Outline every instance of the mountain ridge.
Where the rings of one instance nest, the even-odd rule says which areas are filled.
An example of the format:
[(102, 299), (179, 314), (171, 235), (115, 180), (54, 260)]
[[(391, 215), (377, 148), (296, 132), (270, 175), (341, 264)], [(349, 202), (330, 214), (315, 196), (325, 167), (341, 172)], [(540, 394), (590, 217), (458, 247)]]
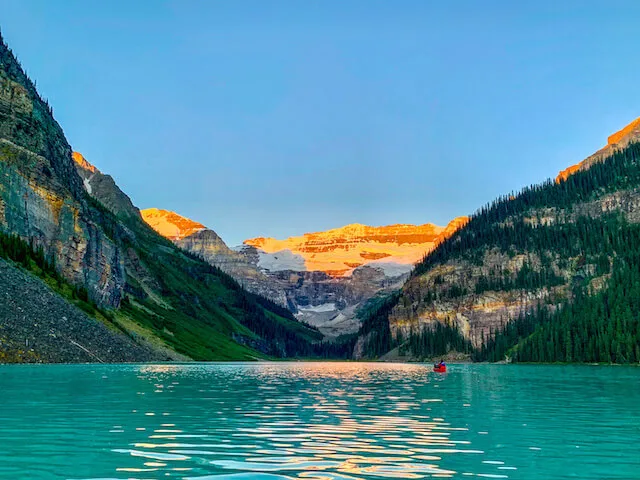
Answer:
[(384, 226), (369, 226), (357, 223), (324, 231), (308, 233), (298, 236), (293, 236), (280, 240), (270, 237), (258, 237), (245, 240), (243, 244), (255, 247), (268, 254), (286, 251), (302, 257), (306, 270), (315, 271), (322, 271), (332, 276), (342, 276), (349, 273), (355, 268), (363, 265), (394, 263), (409, 266), (405, 269), (408, 273), (412, 265), (446, 236), (456, 229), (451, 226), (463, 224), (466, 217), (459, 217), (450, 222), (448, 226), (443, 227), (428, 223), (420, 225), (406, 224), (396, 224)]
[[(296, 320), (288, 311), (264, 298), (247, 292), (229, 276), (162, 237), (144, 222), (137, 208), (109, 175), (103, 174), (79, 153), (74, 154), (48, 103), (42, 99), (4, 40), (0, 36), (0, 231), (11, 249), (19, 245), (19, 257), (9, 258), (8, 271), (24, 268), (36, 283), (53, 283), (56, 297), (73, 312), (76, 301), (106, 326), (122, 332), (132, 347), (138, 343), (150, 346), (163, 357), (186, 358), (200, 360), (243, 360), (317, 354), (320, 333)], [(47, 322), (46, 311), (36, 311), (30, 329)], [(11, 344), (15, 332), (6, 329), (2, 344)], [(74, 343), (85, 344), (83, 329), (77, 329)], [(36, 355), (47, 346), (44, 341), (33, 346)], [(27, 308), (30, 298), (24, 297), (15, 308)], [(28, 285), (17, 275), (11, 277), (27, 289)], [(47, 273), (41, 266), (57, 271), (55, 275)], [(58, 317), (51, 319), (55, 323), (65, 321)], [(114, 357), (106, 360), (118, 361), (124, 357)], [(12, 285), (1, 286), (9, 292)]]
[(366, 313), (354, 351), (355, 358), (421, 359), (450, 354), (461, 354), (485, 361), (565, 361), (629, 363), (640, 360), (640, 309), (633, 296), (640, 279), (637, 250), (640, 242), (640, 151), (638, 121), (610, 137), (612, 143), (586, 159), (572, 175), (525, 188), (517, 194), (501, 196), (475, 213), (466, 225), (432, 251), (417, 266), (400, 291)]

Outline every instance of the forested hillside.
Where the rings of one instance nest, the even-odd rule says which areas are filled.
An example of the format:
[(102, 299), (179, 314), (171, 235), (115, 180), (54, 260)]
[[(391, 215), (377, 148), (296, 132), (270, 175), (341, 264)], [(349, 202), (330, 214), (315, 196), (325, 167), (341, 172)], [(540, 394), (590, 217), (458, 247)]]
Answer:
[(466, 227), (460, 230), (420, 262), (400, 293), (378, 309), (370, 312), (362, 326), (356, 356), (375, 357), (396, 348), (414, 358), (441, 355), (451, 350), (471, 352), (476, 360), (613, 362), (624, 363), (640, 361), (640, 195), (640, 144), (632, 143), (605, 160), (556, 182), (550, 180), (496, 200), (473, 215)]

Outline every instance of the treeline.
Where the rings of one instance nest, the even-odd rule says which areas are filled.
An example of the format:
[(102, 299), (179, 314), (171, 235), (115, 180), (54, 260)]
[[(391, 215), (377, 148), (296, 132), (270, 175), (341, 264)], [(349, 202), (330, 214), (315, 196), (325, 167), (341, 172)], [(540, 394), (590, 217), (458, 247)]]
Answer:
[(454, 351), (468, 354), (472, 352), (473, 348), (470, 341), (464, 338), (456, 327), (447, 323), (445, 324), (438, 322), (431, 326), (426, 328), (418, 332), (410, 332), (406, 340), (401, 334), (397, 340), (397, 342), (400, 347), (399, 352), (402, 356), (408, 354), (415, 358), (431, 358), (444, 355), (451, 351)]
[(473, 351), (472, 358), (475, 361), (484, 361), (495, 362), (502, 361), (506, 359), (513, 360), (511, 351), (513, 347), (536, 331), (539, 326), (549, 322), (551, 315), (548, 308), (538, 306), (530, 311), (521, 313), (518, 317), (504, 324), (495, 333), (491, 328), (486, 338), (482, 335), (481, 342), (481, 346)]
[(363, 343), (363, 353), (365, 358), (376, 358), (386, 353), (392, 349), (392, 337), (389, 324), (389, 315), (397, 303), (401, 293), (397, 292), (386, 297), (373, 299), (359, 314), (362, 321), (361, 327), (358, 334), (365, 339)]

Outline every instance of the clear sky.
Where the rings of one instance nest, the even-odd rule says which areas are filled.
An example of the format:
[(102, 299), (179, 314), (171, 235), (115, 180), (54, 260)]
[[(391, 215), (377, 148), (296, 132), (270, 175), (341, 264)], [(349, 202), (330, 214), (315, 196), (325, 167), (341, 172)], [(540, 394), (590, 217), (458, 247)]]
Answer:
[(4, 36), (51, 105), (72, 146), (104, 172), (112, 175), (137, 206), (166, 208), (193, 218), (216, 230), (231, 246), (253, 236), (283, 237), (355, 223), (373, 224), (446, 222), (453, 217), (469, 213), (498, 195), (544, 180), (603, 146), (608, 135), (640, 115), (640, 34), (640, 1), (431, 1), (427, 0), (149, 1), (0, 0), (0, 25)]

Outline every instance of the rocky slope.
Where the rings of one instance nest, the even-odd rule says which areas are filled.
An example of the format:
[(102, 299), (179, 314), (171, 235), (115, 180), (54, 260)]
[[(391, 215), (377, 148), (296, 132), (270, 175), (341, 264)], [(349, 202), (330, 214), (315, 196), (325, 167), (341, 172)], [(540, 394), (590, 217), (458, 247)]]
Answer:
[(231, 250), (213, 230), (203, 228), (202, 224), (165, 210), (147, 209), (140, 212), (149, 225), (181, 247), (203, 258), (231, 275), (250, 291), (263, 295), (293, 311), (297, 318), (318, 327), (323, 334), (332, 337), (355, 332), (359, 328), (358, 309), (374, 296), (399, 288), (415, 262), (422, 258), (424, 254), (464, 224), (465, 218), (454, 219), (446, 228), (433, 225), (393, 225), (385, 227), (370, 227), (362, 225), (352, 225), (324, 232), (311, 233), (281, 241), (269, 238), (248, 239), (241, 247)]
[(113, 310), (116, 326), (160, 351), (171, 350), (195, 359), (253, 359), (264, 355), (283, 356), (309, 353), (320, 334), (299, 324), (287, 311), (268, 301), (246, 292), (227, 275), (199, 259), (184, 252), (158, 234), (143, 221), (138, 210), (108, 175), (104, 175), (79, 154), (73, 154), (61, 128), (53, 117), (51, 108), (40, 96), (5, 43), (0, 37), (0, 232), (26, 240), (35, 249), (42, 249), (46, 257), (53, 259), (59, 272), (74, 288), (87, 293), (88, 299), (102, 308)]
[[(354, 353), (356, 358), (381, 356), (392, 350), (403, 351), (408, 358), (442, 354), (461, 337), (470, 344), (468, 348), (481, 349), (511, 322), (517, 320), (524, 325), (529, 317), (552, 318), (584, 295), (592, 296), (607, 289), (612, 275), (634, 262), (636, 225), (640, 220), (640, 178), (636, 161), (638, 149), (634, 141), (640, 137), (640, 122), (636, 121), (610, 138), (607, 146), (552, 181), (526, 189), (518, 195), (501, 197), (472, 217), (468, 224), (435, 249), (418, 265), (398, 296), (369, 314), (365, 319)], [(554, 353), (527, 358), (569, 358), (559, 345)], [(582, 338), (583, 332), (569, 333), (572, 338)], [(518, 342), (518, 335), (511, 332), (510, 340)], [(520, 332), (523, 339), (533, 331)], [(506, 342), (507, 335), (501, 335), (500, 341)], [(537, 315), (540, 308), (549, 313)], [(527, 356), (533, 351), (529, 344)]]
[(177, 356), (166, 356), (150, 345), (138, 344), (120, 331), (106, 326), (67, 302), (40, 280), (0, 258), (0, 363), (59, 363), (161, 361), (177, 359)]

